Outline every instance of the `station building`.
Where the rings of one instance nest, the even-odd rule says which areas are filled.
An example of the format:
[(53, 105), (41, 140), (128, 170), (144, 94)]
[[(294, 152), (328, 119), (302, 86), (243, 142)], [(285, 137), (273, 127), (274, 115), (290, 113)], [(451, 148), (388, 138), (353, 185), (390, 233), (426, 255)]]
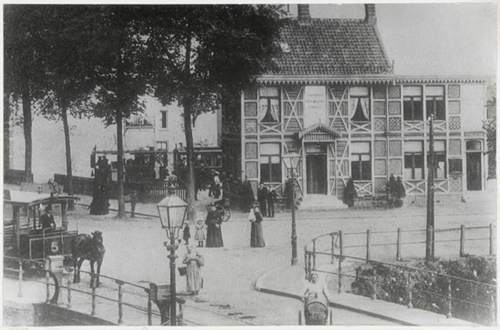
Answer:
[(378, 31), (375, 4), (366, 4), (364, 19), (326, 19), (310, 18), (308, 5), (298, 5), (298, 15), (285, 23), (280, 32), (281, 54), (275, 59), (276, 69), (260, 76), (255, 87), (241, 92), (241, 179), (250, 181), (255, 189), (261, 183), (282, 193), (290, 173), (283, 160), (291, 154), (300, 154), (297, 176), (303, 195), (326, 195), (335, 200), (341, 199), (347, 180), (352, 177), (359, 197), (385, 195), (386, 183), (391, 174), (402, 179), (408, 195), (425, 195), (426, 191), (429, 156), (429, 116), (433, 114), (433, 130), (435, 159), (435, 194), (453, 194), (459, 196), (464, 192), (484, 190), (487, 176), (486, 133), (482, 125), (486, 117), (486, 80), (480, 77), (460, 76), (402, 76), (394, 73), (394, 64), (387, 56)]

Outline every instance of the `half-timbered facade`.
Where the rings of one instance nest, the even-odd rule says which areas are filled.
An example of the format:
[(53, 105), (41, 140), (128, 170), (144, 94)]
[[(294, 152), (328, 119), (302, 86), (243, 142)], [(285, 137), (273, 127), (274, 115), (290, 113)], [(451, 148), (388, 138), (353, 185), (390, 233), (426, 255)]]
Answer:
[(366, 19), (311, 19), (306, 5), (299, 5), (299, 17), (284, 25), (281, 34), (281, 54), (276, 60), (277, 70), (259, 77), (257, 86), (241, 93), (241, 121), (242, 179), (249, 179), (255, 188), (259, 182), (281, 191), (289, 173), (282, 159), (293, 152), (301, 156), (297, 176), (304, 195), (314, 194), (342, 196), (344, 186), (349, 178), (353, 179), (359, 196), (372, 196), (385, 193), (386, 182), (391, 174), (402, 178), (408, 194), (425, 194), (429, 155), (429, 116), (433, 114), (433, 130), (435, 158), (435, 192), (447, 194), (484, 189), (487, 170), (485, 133), (482, 124), (486, 117), (486, 82), (474, 77), (400, 76), (393, 73), (393, 65), (387, 58), (377, 30), (374, 5), (365, 5)]

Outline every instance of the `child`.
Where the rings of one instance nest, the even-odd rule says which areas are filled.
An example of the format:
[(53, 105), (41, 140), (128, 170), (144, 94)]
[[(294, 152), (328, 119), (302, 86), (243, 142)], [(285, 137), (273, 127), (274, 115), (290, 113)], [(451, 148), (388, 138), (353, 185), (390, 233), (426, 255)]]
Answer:
[(189, 240), (191, 236), (190, 233), (189, 225), (186, 222), (183, 232), (183, 238), (185, 242), (186, 246), (187, 245), (189, 244)]
[(195, 240), (198, 241), (198, 247), (203, 247), (204, 243), (204, 241), (206, 238), (206, 230), (205, 225), (203, 220), (199, 220), (196, 222), (195, 229)]

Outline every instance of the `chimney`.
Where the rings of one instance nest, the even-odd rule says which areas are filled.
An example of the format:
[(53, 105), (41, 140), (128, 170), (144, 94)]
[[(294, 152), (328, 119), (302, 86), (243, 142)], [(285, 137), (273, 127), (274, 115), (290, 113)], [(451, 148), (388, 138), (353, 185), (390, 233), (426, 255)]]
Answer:
[(309, 8), (309, 5), (307, 4), (298, 4), (298, 16), (297, 16), (299, 21), (306, 21), (311, 19)]
[(364, 22), (372, 25), (376, 24), (376, 17), (375, 4), (365, 4), (365, 17)]

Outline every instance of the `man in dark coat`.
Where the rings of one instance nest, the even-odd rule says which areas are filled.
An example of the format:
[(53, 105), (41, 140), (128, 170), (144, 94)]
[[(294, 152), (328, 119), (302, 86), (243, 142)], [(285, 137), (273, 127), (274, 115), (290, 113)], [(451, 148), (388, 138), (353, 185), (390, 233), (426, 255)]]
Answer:
[(277, 198), (277, 195), (275, 190), (269, 190), (266, 197), (267, 201), (267, 216), (270, 217), (274, 217), (275, 210), (274, 209), (274, 203)]
[(46, 207), (43, 214), (41, 215), (39, 220), (42, 228), (42, 230), (55, 230), (56, 228), (56, 222), (55, 224), (54, 218), (51, 212), (51, 208), (49, 207), (50, 206)]
[(258, 191), (257, 196), (258, 201), (260, 208), (261, 213), (265, 216), (267, 215), (267, 206), (266, 208), (267, 201), (268, 189), (262, 184), (261, 184)]

